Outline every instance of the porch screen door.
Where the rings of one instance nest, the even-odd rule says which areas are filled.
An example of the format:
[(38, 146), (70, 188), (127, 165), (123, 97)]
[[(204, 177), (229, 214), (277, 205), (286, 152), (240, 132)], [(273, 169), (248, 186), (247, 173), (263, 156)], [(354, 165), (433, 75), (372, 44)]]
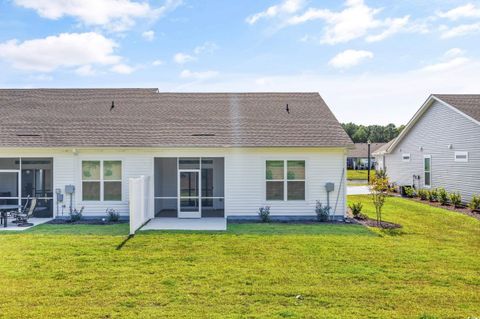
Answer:
[(178, 188), (178, 199), (179, 203), (178, 218), (201, 218), (200, 197), (200, 170), (179, 170), (178, 175)]
[(20, 180), (19, 182), (20, 174), (20, 170), (0, 170), (0, 205), (21, 205), (20, 196)]

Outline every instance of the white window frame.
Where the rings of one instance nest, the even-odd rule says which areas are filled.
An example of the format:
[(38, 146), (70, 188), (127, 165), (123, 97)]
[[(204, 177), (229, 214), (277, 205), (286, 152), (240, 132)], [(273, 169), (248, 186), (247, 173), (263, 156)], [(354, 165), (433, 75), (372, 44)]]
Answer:
[[(432, 182), (432, 160), (431, 155), (424, 155), (423, 160), (423, 164), (422, 162), (423, 168), (424, 186), (426, 188), (431, 188)], [(429, 162), (430, 170), (428, 171), (425, 170), (425, 159), (429, 159)], [(428, 173), (430, 174), (429, 182), (428, 186), (426, 183), (426, 179), (425, 176), (427, 172)]]
[(402, 154), (402, 161), (405, 162), (410, 162), (411, 160), (411, 154), (409, 153), (406, 153)]
[[(87, 203), (103, 202), (106, 203), (116, 203), (123, 202), (123, 188), (124, 184), (123, 180), (124, 174), (124, 167), (122, 159), (82, 159), (80, 165), (80, 183), (82, 192), (81, 193), (81, 201)], [(121, 180), (104, 180), (104, 162), (110, 162), (112, 161), (120, 162), (121, 166)], [(83, 176), (83, 162), (100, 162), (100, 180), (86, 180), (84, 181)], [(86, 182), (100, 182), (100, 200), (84, 200), (83, 195), (83, 183)], [(120, 200), (104, 200), (104, 188), (105, 182), (121, 182), (121, 196)]]
[[(455, 151), (454, 156), (454, 161), (457, 162), (468, 162), (469, 160), (469, 155), (468, 151)], [(465, 156), (465, 158), (457, 158), (457, 156)]]
[[(264, 167), (265, 177), (265, 198), (266, 202), (303, 202), (307, 200), (307, 185), (306, 181), (307, 175), (307, 161), (304, 159), (266, 159), (264, 163), (265, 163)], [(304, 179), (300, 179), (288, 180), (288, 161), (303, 161), (305, 165), (305, 174)], [(283, 180), (274, 179), (268, 180), (266, 175), (267, 169), (267, 161), (283, 161)], [(268, 182), (283, 182), (284, 187), (283, 190), (283, 200), (267, 199), (267, 190), (266, 192)], [(304, 199), (294, 200), (288, 200), (288, 182), (304, 182)]]

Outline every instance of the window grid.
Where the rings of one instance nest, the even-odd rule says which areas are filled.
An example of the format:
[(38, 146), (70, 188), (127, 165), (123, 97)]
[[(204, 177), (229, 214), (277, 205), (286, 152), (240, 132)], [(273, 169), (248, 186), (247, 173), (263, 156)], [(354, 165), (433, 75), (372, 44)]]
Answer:
[[(123, 162), (120, 160), (82, 160), (82, 170), (81, 174), (82, 184), (82, 201), (89, 202), (118, 202), (122, 201), (123, 197)], [(99, 162), (99, 171), (100, 169), (99, 176), (101, 178), (95, 180), (91, 179), (85, 180), (83, 174), (83, 164), (86, 162)], [(120, 162), (120, 175), (121, 179), (105, 179), (104, 172), (104, 162)], [(99, 183), (100, 189), (99, 200), (89, 200), (84, 198), (84, 183)], [(105, 183), (120, 183), (120, 199), (116, 200), (108, 199), (110, 200), (105, 200)]]
[[(266, 185), (270, 182), (283, 182), (283, 199), (267, 199), (268, 194), (266, 194), (266, 201), (304, 201), (306, 200), (305, 196), (306, 190), (305, 186), (306, 182), (306, 164), (304, 160), (267, 160), (265, 168), (265, 174), (267, 174), (267, 162), (274, 162), (279, 161), (283, 162), (283, 179), (269, 179), (265, 175)], [(304, 179), (288, 179), (288, 162), (303, 162), (304, 174)], [(304, 190), (303, 199), (288, 199), (288, 186), (289, 182), (304, 182)], [(266, 190), (267, 192), (267, 187)]]

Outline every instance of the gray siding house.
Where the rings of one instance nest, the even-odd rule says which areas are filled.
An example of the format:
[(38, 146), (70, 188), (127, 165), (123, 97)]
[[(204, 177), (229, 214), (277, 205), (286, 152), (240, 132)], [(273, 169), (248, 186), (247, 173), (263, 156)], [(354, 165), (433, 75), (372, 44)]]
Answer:
[(444, 95), (436, 94), (430, 96), (410, 121), (400, 135), (394, 140), (378, 150), (374, 154), (378, 164), (377, 169), (385, 169), (391, 181), (399, 186), (406, 185), (413, 185), (417, 188), (432, 188), (443, 187), (450, 192), (459, 191), (465, 201), (470, 200), (473, 194), (480, 194), (480, 95)]

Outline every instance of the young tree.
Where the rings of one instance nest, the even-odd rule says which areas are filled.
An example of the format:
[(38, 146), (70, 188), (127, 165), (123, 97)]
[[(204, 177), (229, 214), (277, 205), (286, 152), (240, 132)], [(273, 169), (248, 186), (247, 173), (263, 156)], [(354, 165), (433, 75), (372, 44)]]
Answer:
[(382, 228), (382, 209), (386, 199), (388, 195), (389, 188), (389, 184), (388, 177), (384, 171), (378, 171), (371, 179), (369, 187), (372, 200), (376, 210), (377, 225)]

